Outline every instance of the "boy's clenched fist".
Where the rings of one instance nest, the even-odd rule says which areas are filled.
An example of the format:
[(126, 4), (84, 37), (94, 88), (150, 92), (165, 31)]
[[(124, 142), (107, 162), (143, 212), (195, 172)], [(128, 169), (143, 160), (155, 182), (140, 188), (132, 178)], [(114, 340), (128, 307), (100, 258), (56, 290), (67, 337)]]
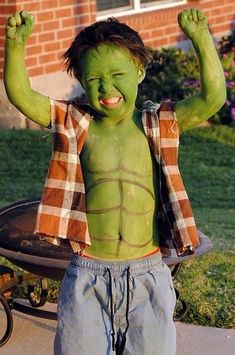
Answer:
[(192, 9), (185, 10), (181, 12), (178, 16), (178, 23), (183, 32), (193, 41), (202, 39), (203, 34), (208, 31), (207, 18), (203, 12), (197, 9), (192, 8)]
[(13, 42), (17, 44), (24, 44), (30, 35), (32, 31), (34, 22), (34, 19), (32, 15), (23, 10), (23, 11), (20, 12), (18, 11), (13, 15), (8, 18), (6, 28), (6, 39)]

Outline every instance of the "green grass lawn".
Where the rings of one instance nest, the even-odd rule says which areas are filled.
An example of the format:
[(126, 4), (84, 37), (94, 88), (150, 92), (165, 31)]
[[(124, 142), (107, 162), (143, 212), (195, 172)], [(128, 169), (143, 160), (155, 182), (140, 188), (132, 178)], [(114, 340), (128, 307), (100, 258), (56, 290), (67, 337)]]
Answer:
[[(214, 249), (208, 254), (196, 260), (190, 261), (184, 264), (175, 281), (176, 286), (180, 292), (182, 298), (187, 301), (189, 311), (183, 321), (197, 324), (231, 328), (235, 326), (235, 250), (234, 243), (235, 219), (235, 129), (227, 126), (215, 126), (204, 128), (199, 128), (183, 134), (181, 138), (180, 157), (180, 164), (184, 179), (192, 204), (198, 227), (213, 240)], [(51, 136), (43, 137), (47, 133), (40, 131), (23, 131), (0, 131), (0, 207), (22, 199), (32, 198), (40, 195), (43, 185), (51, 152)], [(55, 300), (57, 293), (57, 285), (53, 281), (50, 297)]]

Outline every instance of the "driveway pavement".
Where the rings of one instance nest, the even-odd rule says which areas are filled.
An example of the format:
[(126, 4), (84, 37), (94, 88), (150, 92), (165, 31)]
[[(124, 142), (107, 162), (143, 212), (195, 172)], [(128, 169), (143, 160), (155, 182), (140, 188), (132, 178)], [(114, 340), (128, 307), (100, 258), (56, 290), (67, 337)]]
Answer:
[[(56, 327), (56, 321), (44, 319), (27, 315), (14, 310), (13, 315), (14, 326), (12, 335), (8, 342), (2, 347), (0, 349), (0, 355), (53, 355), (53, 340)], [(190, 325), (178, 322), (176, 323), (177, 335), (177, 355), (235, 355), (235, 330), (222, 329)], [(47, 303), (42, 309), (53, 311), (56, 311), (56, 305)], [(90, 355), (104, 355), (99, 353)]]

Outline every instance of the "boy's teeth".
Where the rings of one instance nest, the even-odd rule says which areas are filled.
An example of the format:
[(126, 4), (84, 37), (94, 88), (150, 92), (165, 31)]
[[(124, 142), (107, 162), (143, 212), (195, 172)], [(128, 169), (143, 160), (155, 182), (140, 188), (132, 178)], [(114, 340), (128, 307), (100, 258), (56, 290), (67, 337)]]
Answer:
[(119, 102), (120, 98), (121, 97), (111, 97), (113, 98), (102, 99), (101, 102), (105, 104), (115, 104)]

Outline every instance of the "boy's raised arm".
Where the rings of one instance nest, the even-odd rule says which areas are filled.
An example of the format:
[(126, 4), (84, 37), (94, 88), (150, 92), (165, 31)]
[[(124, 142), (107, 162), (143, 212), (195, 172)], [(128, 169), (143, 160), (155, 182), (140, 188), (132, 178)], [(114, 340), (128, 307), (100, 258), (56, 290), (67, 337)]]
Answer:
[(25, 11), (21, 11), (8, 18), (6, 29), (5, 56), (4, 69), (4, 82), (7, 95), (11, 103), (15, 106), (25, 115), (30, 119), (43, 126), (48, 127), (50, 123), (50, 103), (49, 98), (33, 90), (32, 90), (26, 70), (24, 61), (25, 55), (25, 44), (33, 28), (33, 17)]
[(212, 116), (215, 113), (222, 107), (226, 99), (226, 89), (223, 69), (220, 61), (210, 33), (208, 28), (206, 16), (200, 10), (193, 9), (189, 10), (186, 10), (179, 14), (178, 19), (179, 25), (186, 35), (191, 39), (198, 57), (200, 72), (200, 79), (201, 89), (199, 94), (180, 101), (175, 105), (175, 108), (181, 131), (195, 127)]

